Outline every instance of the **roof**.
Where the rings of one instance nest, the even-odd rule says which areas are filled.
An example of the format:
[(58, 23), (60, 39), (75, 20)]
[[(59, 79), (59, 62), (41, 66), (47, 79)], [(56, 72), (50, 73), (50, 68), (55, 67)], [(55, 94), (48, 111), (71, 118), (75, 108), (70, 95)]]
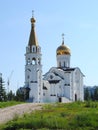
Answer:
[(31, 30), (30, 34), (29, 41), (28, 45), (31, 47), (33, 45), (38, 46), (38, 44), (35, 31), (35, 19), (33, 18), (31, 18)]
[(50, 85), (51, 84), (55, 84), (59, 82), (61, 80), (49, 80)]
[(65, 45), (64, 44), (64, 40), (63, 38), (62, 45), (59, 46), (56, 51), (57, 55), (70, 55), (71, 53), (70, 49)]
[(73, 71), (77, 68), (68, 68), (64, 71)]
[(64, 71), (73, 71), (77, 68), (65, 68), (57, 67), (57, 69), (60, 69)]

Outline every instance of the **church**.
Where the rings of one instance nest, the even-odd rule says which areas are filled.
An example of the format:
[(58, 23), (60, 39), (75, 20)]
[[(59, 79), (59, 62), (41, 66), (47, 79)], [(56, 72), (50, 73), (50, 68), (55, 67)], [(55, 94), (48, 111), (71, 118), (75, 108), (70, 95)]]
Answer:
[(77, 67), (70, 67), (70, 62), (71, 52), (69, 48), (64, 44), (64, 38), (63, 36), (62, 41), (59, 47), (57, 47), (56, 54), (57, 66), (55, 67), (51, 67), (47, 73), (43, 74), (42, 71), (42, 61), (41, 63), (42, 58), (41, 47), (40, 47), (36, 37), (35, 28), (35, 23), (36, 21), (34, 17), (32, 15), (31, 22), (31, 30), (28, 44), (26, 48), (25, 59), (26, 63), (25, 64), (25, 88), (29, 88), (29, 102), (39, 103), (43, 103), (64, 102), (64, 103), (78, 101), (84, 101), (84, 95), (83, 78), (84, 76), (80, 69)]

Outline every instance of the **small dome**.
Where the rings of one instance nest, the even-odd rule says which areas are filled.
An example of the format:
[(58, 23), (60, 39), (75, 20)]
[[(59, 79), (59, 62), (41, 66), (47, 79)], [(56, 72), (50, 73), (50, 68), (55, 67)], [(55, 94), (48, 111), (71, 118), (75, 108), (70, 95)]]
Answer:
[(71, 53), (69, 48), (63, 44), (62, 45), (58, 47), (56, 52), (58, 56), (59, 55), (62, 55), (67, 54), (65, 55), (70, 55)]
[(32, 24), (36, 22), (36, 21), (32, 16), (31, 21)]

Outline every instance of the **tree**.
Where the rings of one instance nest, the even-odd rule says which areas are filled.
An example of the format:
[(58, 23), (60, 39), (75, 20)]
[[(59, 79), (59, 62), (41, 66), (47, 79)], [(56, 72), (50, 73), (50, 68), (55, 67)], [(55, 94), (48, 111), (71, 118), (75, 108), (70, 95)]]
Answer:
[(88, 88), (85, 88), (84, 93), (84, 100), (90, 100), (91, 98)]
[(2, 78), (2, 74), (0, 74), (0, 101), (5, 101), (7, 97), (6, 96), (6, 92), (4, 86), (4, 82)]
[(7, 100), (11, 101), (14, 100), (15, 100), (15, 95), (12, 91), (11, 89), (10, 91), (7, 95)]
[(29, 98), (29, 96), (30, 88), (26, 87), (28, 88), (25, 88), (25, 100), (28, 100)]
[(94, 101), (94, 92), (91, 91), (91, 100)]
[(20, 87), (16, 92), (16, 100), (21, 101), (25, 101), (29, 99), (29, 94), (30, 88)]
[(25, 101), (24, 94), (22, 91), (18, 90), (16, 92), (16, 100), (19, 101)]
[(98, 87), (96, 87), (94, 91), (94, 100), (98, 100)]

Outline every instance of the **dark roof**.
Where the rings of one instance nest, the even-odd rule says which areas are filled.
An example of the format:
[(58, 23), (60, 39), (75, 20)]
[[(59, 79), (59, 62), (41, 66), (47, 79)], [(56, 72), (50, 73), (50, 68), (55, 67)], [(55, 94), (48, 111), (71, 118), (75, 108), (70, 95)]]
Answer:
[(56, 69), (60, 69), (64, 71), (73, 71), (77, 68), (63, 68), (59, 67)]
[(59, 82), (61, 80), (49, 80), (48, 82), (51, 84), (55, 84)]
[(68, 68), (64, 71), (73, 71), (77, 68)]

